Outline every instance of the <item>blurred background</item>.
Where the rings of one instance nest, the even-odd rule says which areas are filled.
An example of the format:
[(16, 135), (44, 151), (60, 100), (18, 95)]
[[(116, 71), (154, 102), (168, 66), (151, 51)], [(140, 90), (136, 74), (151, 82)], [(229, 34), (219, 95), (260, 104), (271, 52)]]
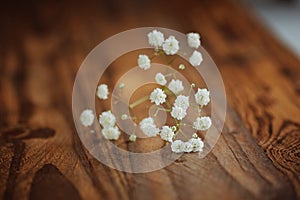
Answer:
[[(300, 123), (299, 114), (300, 80), (299, 62), (300, 48), (300, 3), (296, 0), (133, 0), (91, 0), (87, 1), (69, 0), (31, 0), (25, 1), (7, 0), (0, 3), (0, 159), (0, 199), (80, 199), (183, 199), (187, 197), (199, 199), (199, 195), (208, 199), (295, 199), (300, 197), (299, 171), (299, 137)], [(90, 155), (81, 143), (75, 129), (72, 114), (72, 92), (75, 76), (81, 64), (89, 52), (98, 44), (113, 35), (130, 28), (145, 27), (164, 27), (185, 33), (192, 32), (200, 32), (202, 45), (211, 56), (217, 65), (223, 78), (227, 96), (228, 108), (226, 123), (222, 135), (213, 152), (203, 159), (199, 159), (197, 154), (188, 154), (164, 169), (148, 174), (135, 174), (123, 173), (104, 166)], [(117, 66), (105, 78), (114, 85), (116, 74), (126, 71), (131, 63), (136, 63), (136, 55), (129, 61), (117, 62)]]
[(300, 0), (244, 0), (246, 4), (253, 8), (254, 12), (264, 25), (280, 40), (284, 43), (300, 58)]

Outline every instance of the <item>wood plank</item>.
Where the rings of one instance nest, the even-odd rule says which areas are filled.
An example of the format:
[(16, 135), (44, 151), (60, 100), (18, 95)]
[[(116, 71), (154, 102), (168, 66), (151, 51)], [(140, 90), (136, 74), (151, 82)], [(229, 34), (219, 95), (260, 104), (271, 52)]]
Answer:
[[(17, 5), (9, 3), (0, 8), (0, 25), (5, 28), (1, 29), (0, 84), (0, 195), (3, 199), (68, 199), (217, 199), (300, 199), (300, 153), (300, 117), (299, 113), (300, 61), (272, 36), (241, 5), (228, 1), (202, 1), (188, 0), (183, 3), (177, 3), (169, 1), (150, 2), (113, 0), (111, 1), (93, 1), (86, 3), (69, 1), (61, 2), (36, 2), (32, 4), (22, 3)], [(90, 155), (81, 144), (74, 127), (71, 109), (71, 96), (74, 79), (81, 62), (93, 47), (108, 37), (121, 31), (140, 26), (157, 26), (171, 28), (184, 32), (196, 31), (201, 33), (203, 46), (208, 50), (222, 73), (229, 103), (225, 127), (219, 140), (212, 153), (200, 160), (196, 154), (185, 154), (173, 164), (161, 170), (144, 174), (133, 174), (116, 171), (101, 164)], [(106, 78), (116, 82), (116, 76)]]

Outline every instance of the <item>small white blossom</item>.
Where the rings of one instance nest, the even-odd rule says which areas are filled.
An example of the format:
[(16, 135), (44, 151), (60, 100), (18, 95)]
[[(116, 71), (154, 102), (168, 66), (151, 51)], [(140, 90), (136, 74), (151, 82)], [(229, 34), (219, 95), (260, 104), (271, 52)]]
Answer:
[(174, 133), (177, 129), (177, 127), (176, 126), (172, 126), (171, 128)]
[(202, 55), (201, 53), (195, 50), (189, 59), (190, 64), (195, 67), (200, 65), (203, 60)]
[(147, 124), (154, 124), (154, 119), (151, 117), (147, 117), (149, 118), (145, 118), (140, 122), (140, 126), (143, 126)]
[(126, 86), (125, 85), (124, 83), (120, 83), (119, 86), (120, 89), (122, 89)]
[(193, 127), (194, 129), (203, 131), (209, 129), (212, 124), (210, 117), (206, 116), (202, 117), (197, 117), (196, 121), (193, 123)]
[(91, 126), (93, 123), (94, 122), (94, 118), (95, 118), (92, 110), (88, 109), (87, 109), (83, 111), (80, 116), (80, 120), (82, 125), (86, 127)]
[(183, 145), (183, 151), (187, 153), (191, 152), (192, 150), (193, 152), (193, 145), (189, 142), (184, 142)]
[(185, 110), (187, 110), (189, 106), (189, 98), (188, 96), (180, 95), (178, 96), (177, 97), (174, 103), (174, 106), (180, 107), (184, 109)]
[(182, 120), (186, 115), (187, 114), (185, 109), (181, 108), (183, 107), (173, 106), (172, 108), (171, 115), (172, 117), (178, 120)]
[(99, 117), (99, 123), (105, 128), (112, 127), (114, 126), (116, 122), (116, 118), (115, 117), (111, 112), (112, 111), (105, 111), (107, 112), (102, 112), (100, 116)]
[(163, 33), (159, 32), (161, 31), (154, 30), (151, 32), (149, 32), (147, 36), (148, 36), (148, 41), (150, 45), (155, 47), (156, 48), (160, 47), (160, 45), (161, 47), (164, 41), (164, 37)]
[(202, 138), (198, 138), (199, 137), (195, 138), (191, 138), (189, 141), (189, 143), (191, 143), (193, 147), (193, 152), (199, 152), (203, 151), (204, 144), (202, 140), (200, 139)]
[(153, 124), (147, 124), (143, 126), (140, 126), (140, 128), (144, 134), (150, 137), (154, 137), (155, 136), (159, 133), (159, 129)]
[(121, 117), (122, 120), (124, 120), (128, 119), (128, 115), (126, 114), (122, 114)]
[(206, 106), (210, 101), (210, 96), (209, 98), (210, 93), (206, 88), (202, 89), (198, 88), (198, 90), (196, 94), (195, 93), (195, 97), (196, 103), (200, 105), (201, 106)]
[(196, 49), (200, 46), (200, 35), (197, 33), (188, 33), (187, 35), (187, 39), (189, 47), (193, 48), (197, 48)]
[(185, 65), (183, 64), (181, 64), (177, 67), (181, 70), (184, 70), (185, 69)]
[(163, 47), (164, 52), (168, 55), (174, 55), (178, 52), (179, 48), (179, 43), (174, 36), (169, 36), (169, 38), (167, 38), (164, 42), (162, 47)]
[(130, 141), (135, 142), (136, 140), (136, 135), (131, 134), (129, 138)]
[(154, 122), (153, 118), (149, 117), (144, 119), (140, 122), (140, 128), (144, 134), (150, 137), (156, 136), (159, 132), (159, 130), (154, 123)]
[(184, 88), (182, 84), (182, 81), (178, 80), (176, 80), (172, 79), (169, 84), (168, 87), (175, 95), (179, 94), (180, 92), (184, 90)]
[(198, 138), (198, 134), (197, 133), (193, 133), (192, 138)]
[(165, 102), (166, 101), (166, 97), (167, 97), (163, 90), (159, 88), (155, 88), (157, 89), (154, 89), (150, 95), (150, 100), (153, 104), (153, 102), (157, 105), (159, 105)]
[(138, 66), (142, 69), (146, 70), (150, 68), (151, 65), (149, 57), (146, 55), (141, 55), (143, 54), (139, 55), (138, 60)]
[(184, 142), (180, 140), (175, 140), (171, 145), (171, 150), (176, 153), (181, 153), (183, 152)]
[(173, 140), (174, 133), (172, 129), (173, 128), (171, 128), (168, 126), (163, 126), (160, 132), (160, 137), (164, 140), (170, 142), (174, 141)]
[(102, 133), (105, 138), (105, 139), (112, 140), (116, 140), (118, 139), (120, 135), (120, 131), (119, 131), (118, 127), (114, 126), (116, 127), (110, 127), (102, 129)]
[(155, 80), (157, 84), (161, 85), (165, 85), (167, 82), (164, 75), (161, 73), (157, 73), (155, 77)]
[(103, 100), (107, 99), (109, 94), (108, 87), (106, 84), (100, 84), (97, 89), (97, 96), (99, 99), (103, 99)]

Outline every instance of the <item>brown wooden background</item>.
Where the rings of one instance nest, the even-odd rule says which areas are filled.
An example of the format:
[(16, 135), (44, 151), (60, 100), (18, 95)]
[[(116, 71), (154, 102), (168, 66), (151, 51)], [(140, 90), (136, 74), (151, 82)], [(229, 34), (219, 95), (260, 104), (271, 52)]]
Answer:
[[(0, 7), (0, 132), (0, 196), (4, 199), (300, 199), (300, 61), (263, 28), (255, 17), (249, 15), (249, 8), (229, 0), (143, 1), (138, 0), (132, 1), (110, 0), (85, 2), (71, 1), (40, 1), (3, 3)], [(120, 172), (104, 166), (88, 154), (81, 144), (74, 127), (71, 110), (71, 95), (74, 78), (81, 63), (87, 54), (99, 43), (114, 34), (132, 28), (145, 26), (157, 26), (170, 28), (183, 32), (196, 31), (201, 33), (203, 45), (213, 58), (221, 71), (224, 80), (229, 103), (227, 118), (223, 132), (213, 152), (203, 159), (198, 159), (197, 154), (186, 154), (171, 165), (161, 170), (145, 174), (132, 174)]]

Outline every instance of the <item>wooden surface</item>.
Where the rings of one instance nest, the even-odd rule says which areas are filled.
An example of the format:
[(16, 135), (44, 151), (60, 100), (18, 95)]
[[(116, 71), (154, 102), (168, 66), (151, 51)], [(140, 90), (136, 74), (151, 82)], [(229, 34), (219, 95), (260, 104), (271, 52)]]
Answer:
[[(264, 29), (255, 18), (251, 17), (246, 8), (227, 0), (205, 1), (188, 0), (179, 2), (169, 1), (131, 1), (112, 0), (84, 3), (70, 1), (19, 3), (2, 4), (0, 10), (0, 47), (0, 196), (4, 199), (300, 199), (300, 61)], [(170, 166), (158, 171), (142, 174), (132, 174), (120, 172), (106, 167), (89, 155), (82, 145), (76, 133), (73, 122), (71, 108), (71, 97), (73, 82), (77, 71), (84, 58), (96, 45), (110, 36), (124, 30), (144, 26), (159, 26), (173, 29), (183, 32), (196, 31), (201, 33), (203, 45), (213, 58), (220, 70), (224, 80), (228, 99), (228, 110), (225, 127), (219, 140), (212, 153), (203, 159), (198, 159), (197, 154), (186, 154)]]

